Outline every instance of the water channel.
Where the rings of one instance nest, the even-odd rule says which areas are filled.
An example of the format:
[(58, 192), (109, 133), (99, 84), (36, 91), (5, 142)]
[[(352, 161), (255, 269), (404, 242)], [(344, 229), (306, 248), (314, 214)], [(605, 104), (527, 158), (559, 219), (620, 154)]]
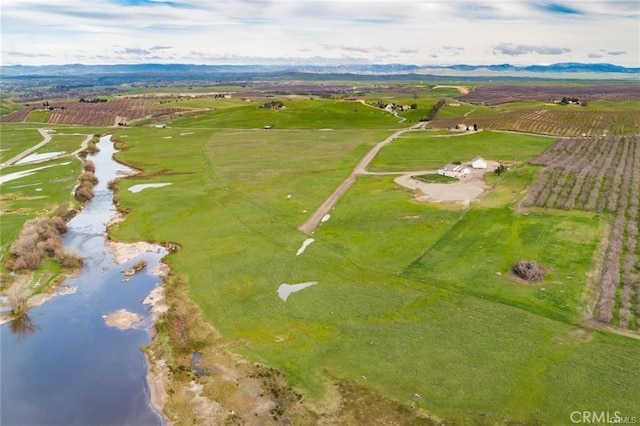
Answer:
[[(109, 136), (99, 139), (100, 152), (90, 157), (95, 164), (99, 183), (95, 188), (95, 197), (69, 224), (64, 244), (81, 253), (86, 260), (79, 277), (66, 280), (62, 285), (78, 288), (75, 293), (56, 297), (39, 307), (31, 309), (21, 322), (4, 324), (0, 328), (0, 425), (158, 425), (163, 423), (160, 416), (151, 408), (146, 378), (146, 365), (140, 347), (149, 343), (150, 308), (141, 302), (162, 279), (148, 272), (158, 265), (165, 252), (159, 248), (143, 254), (119, 266), (105, 243), (106, 224), (115, 213), (112, 193), (107, 186), (109, 181), (131, 170), (113, 160), (115, 150)], [(105, 325), (103, 316), (123, 308), (144, 318), (143, 322), (131, 329), (122, 330)], [(148, 268), (124, 281), (123, 271), (142, 259), (148, 260)]]

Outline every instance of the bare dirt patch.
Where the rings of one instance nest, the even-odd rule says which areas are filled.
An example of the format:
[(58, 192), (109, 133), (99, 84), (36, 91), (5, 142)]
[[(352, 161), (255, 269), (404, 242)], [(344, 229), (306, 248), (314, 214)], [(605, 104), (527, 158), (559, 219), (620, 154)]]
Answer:
[(434, 89), (443, 88), (452, 88), (456, 89), (459, 93), (464, 94), (469, 94), (470, 92), (469, 88), (464, 86), (444, 85), (438, 85), (434, 87)]
[(430, 202), (434, 203), (449, 202), (455, 202), (464, 206), (468, 206), (470, 202), (477, 199), (485, 193), (490, 187), (485, 182), (483, 178), (483, 172), (474, 172), (462, 178), (459, 182), (451, 183), (426, 183), (413, 178), (413, 173), (402, 175), (396, 178), (394, 182), (404, 187), (412, 190), (416, 192), (415, 200), (419, 202)]

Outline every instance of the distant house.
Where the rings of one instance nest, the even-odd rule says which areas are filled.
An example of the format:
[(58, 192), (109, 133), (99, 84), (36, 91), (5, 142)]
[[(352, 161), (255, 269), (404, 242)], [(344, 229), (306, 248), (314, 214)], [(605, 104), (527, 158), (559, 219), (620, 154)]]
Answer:
[(444, 168), (438, 170), (437, 174), (444, 176), (455, 178), (461, 177), (470, 173), (470, 169), (462, 165), (454, 165), (452, 166), (448, 166)]
[(486, 169), (487, 167), (487, 163), (485, 159), (479, 156), (473, 159), (471, 164), (472, 168), (477, 169)]

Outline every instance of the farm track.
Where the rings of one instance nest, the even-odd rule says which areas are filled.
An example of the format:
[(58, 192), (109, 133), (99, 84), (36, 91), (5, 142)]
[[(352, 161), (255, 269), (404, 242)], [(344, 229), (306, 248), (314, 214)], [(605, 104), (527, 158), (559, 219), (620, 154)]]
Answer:
[(25, 157), (31, 154), (51, 141), (52, 137), (50, 134), (43, 129), (38, 129), (38, 133), (39, 132), (43, 138), (43, 140), (37, 144), (25, 150), (1, 164), (0, 163), (0, 167), (8, 166), (13, 164)]
[(417, 130), (422, 128), (422, 123), (420, 123), (405, 129), (399, 130), (377, 144), (363, 156), (352, 172), (298, 229), (307, 235), (311, 235), (322, 221), (323, 217), (325, 217), (354, 183), (359, 175), (364, 175), (369, 173), (366, 169), (371, 162), (382, 148), (392, 142), (406, 132)]

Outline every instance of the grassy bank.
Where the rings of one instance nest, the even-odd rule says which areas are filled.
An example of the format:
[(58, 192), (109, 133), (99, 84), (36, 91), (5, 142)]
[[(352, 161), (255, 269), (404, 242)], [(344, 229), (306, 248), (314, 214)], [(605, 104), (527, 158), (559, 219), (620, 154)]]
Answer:
[[(35, 163), (16, 164), (2, 167), (0, 175), (7, 180), (1, 183), (0, 205), (2, 209), (0, 240), (0, 271), (3, 277), (3, 288), (17, 280), (24, 283), (25, 295), (40, 293), (48, 288), (50, 284), (60, 282), (60, 275), (65, 271), (59, 264), (46, 256), (41, 265), (35, 272), (23, 271), (18, 274), (18, 278), (7, 274), (4, 264), (7, 259), (9, 249), (28, 221), (37, 217), (51, 217), (57, 214), (64, 217), (69, 217), (67, 210), (79, 207), (79, 203), (74, 199), (73, 192), (83, 167), (82, 162), (77, 156), (66, 156), (59, 158), (46, 159)], [(42, 137), (35, 127), (22, 124), (3, 124), (0, 128), (0, 137), (3, 149), (1, 159), (5, 161), (42, 141)], [(80, 148), (81, 142), (86, 138), (85, 134), (76, 134), (85, 131), (94, 131), (95, 129), (81, 129), (74, 128), (71, 134), (54, 134), (50, 142), (37, 150), (33, 154), (44, 154), (54, 152), (69, 154)]]

